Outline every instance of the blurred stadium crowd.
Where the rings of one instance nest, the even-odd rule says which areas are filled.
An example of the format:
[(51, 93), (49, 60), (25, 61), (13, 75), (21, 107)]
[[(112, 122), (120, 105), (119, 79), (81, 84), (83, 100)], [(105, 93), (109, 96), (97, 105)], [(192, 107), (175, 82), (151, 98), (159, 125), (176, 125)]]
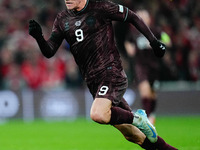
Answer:
[[(49, 37), (54, 19), (59, 11), (65, 8), (64, 0), (0, 0), (0, 88), (16, 90), (20, 88), (27, 87), (34, 89), (54, 89), (66, 87), (80, 87), (84, 86), (77, 67), (72, 56), (69, 51), (69, 45), (64, 41), (62, 45), (55, 56), (51, 59), (47, 59), (42, 56), (35, 41), (28, 33), (28, 21), (33, 18), (39, 22), (42, 26), (45, 38)], [(172, 81), (183, 80), (196, 82), (196, 81), (200, 80), (200, 4), (198, 0), (128, 0), (112, 0), (129, 7), (131, 9), (135, 10), (140, 7), (143, 7), (151, 13), (155, 26), (158, 26), (170, 36), (172, 45), (168, 49), (168, 51), (162, 60), (161, 65), (160, 77), (161, 81)], [(116, 34), (121, 36), (121, 41), (118, 42), (121, 54), (125, 53), (122, 47), (125, 35), (128, 31), (122, 29), (127, 29), (120, 25), (115, 27), (122, 30), (116, 30)], [(129, 71), (131, 66), (127, 63), (125, 63), (125, 68), (127, 72)]]

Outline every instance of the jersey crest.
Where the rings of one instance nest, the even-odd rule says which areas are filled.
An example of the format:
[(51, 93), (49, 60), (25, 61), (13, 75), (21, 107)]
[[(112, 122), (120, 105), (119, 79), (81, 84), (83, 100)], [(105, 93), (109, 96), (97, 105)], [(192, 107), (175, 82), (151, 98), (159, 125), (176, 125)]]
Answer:
[(78, 26), (76, 27), (81, 26), (81, 23), (83, 23), (79, 20), (75, 22), (75, 26)]
[(96, 24), (96, 20), (94, 16), (88, 16), (86, 19), (86, 24), (91, 27), (92, 27)]

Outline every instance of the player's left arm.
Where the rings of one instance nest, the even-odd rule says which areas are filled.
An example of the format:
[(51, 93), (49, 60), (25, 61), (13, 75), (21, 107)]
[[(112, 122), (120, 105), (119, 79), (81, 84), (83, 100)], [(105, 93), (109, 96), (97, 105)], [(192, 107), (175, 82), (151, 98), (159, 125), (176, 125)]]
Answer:
[(108, 3), (109, 7), (107, 6), (104, 10), (104, 11), (108, 17), (112, 20), (126, 22), (128, 22), (135, 26), (137, 29), (139, 31), (148, 39), (153, 50), (155, 55), (158, 57), (163, 57), (165, 53), (166, 47), (162, 42), (158, 40), (149, 28), (144, 22), (136, 13), (124, 6), (117, 4), (110, 2), (112, 3)]
[(130, 10), (128, 10), (127, 15), (128, 13), (126, 21), (131, 23), (146, 37), (149, 41), (152, 48), (154, 52), (155, 56), (159, 57), (163, 57), (165, 53), (166, 49), (166, 47), (164, 43), (163, 43), (155, 37), (155, 36), (149, 28), (144, 22), (141, 17), (140, 18), (137, 14)]

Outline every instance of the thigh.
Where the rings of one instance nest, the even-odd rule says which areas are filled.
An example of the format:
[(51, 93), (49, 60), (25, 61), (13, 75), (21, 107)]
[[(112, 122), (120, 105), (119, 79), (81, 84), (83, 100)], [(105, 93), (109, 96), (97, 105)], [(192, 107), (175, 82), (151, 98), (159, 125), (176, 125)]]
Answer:
[(95, 99), (92, 104), (91, 110), (91, 114), (93, 112), (101, 112), (101, 113), (105, 112), (109, 112), (112, 106), (112, 104), (111, 100), (104, 98), (95, 98)]
[(149, 82), (149, 81), (146, 80), (142, 82), (139, 84), (139, 91), (142, 98), (150, 98), (155, 99), (156, 98), (156, 94), (154, 90), (151, 86)]
[(140, 82), (138, 87), (141, 97), (151, 97), (152, 93), (152, 91), (149, 81), (145, 80), (141, 82)]

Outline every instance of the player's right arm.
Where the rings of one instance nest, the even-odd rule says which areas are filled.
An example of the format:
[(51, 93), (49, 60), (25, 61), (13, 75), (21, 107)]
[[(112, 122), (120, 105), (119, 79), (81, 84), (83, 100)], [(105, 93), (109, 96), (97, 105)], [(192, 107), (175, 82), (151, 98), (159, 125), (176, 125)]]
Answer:
[(34, 20), (30, 20), (29, 23), (29, 34), (34, 38), (35, 38), (43, 55), (48, 58), (51, 58), (57, 51), (63, 40), (62, 36), (61, 36), (55, 32), (52, 32), (52, 33), (50, 37), (47, 41), (44, 39), (41, 26)]

